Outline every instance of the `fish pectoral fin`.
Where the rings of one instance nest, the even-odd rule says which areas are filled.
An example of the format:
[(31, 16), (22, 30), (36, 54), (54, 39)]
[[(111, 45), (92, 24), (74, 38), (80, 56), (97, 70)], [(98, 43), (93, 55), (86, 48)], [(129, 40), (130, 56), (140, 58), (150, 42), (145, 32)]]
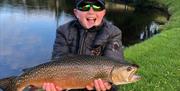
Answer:
[(34, 89), (33, 91), (36, 89), (40, 89), (39, 88), (33, 85), (29, 85), (29, 88)]
[(29, 85), (27, 86), (22, 90), (25, 91), (35, 91), (39, 89), (41, 89), (43, 88), (39, 88), (33, 85)]
[(32, 70), (33, 67), (28, 67), (30, 68), (25, 68), (21, 70), (24, 72)]

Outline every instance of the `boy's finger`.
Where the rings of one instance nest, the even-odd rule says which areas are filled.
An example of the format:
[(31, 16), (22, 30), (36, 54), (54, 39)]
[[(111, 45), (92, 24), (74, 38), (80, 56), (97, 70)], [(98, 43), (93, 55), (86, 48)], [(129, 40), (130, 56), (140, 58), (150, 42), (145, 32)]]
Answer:
[(45, 88), (46, 91), (51, 91), (50, 83), (47, 83), (47, 84)]
[(106, 82), (104, 82), (104, 84), (106, 88), (106, 90), (110, 90), (112, 86), (110, 83)]
[(46, 87), (47, 83), (43, 83), (43, 88), (42, 86), (43, 90), (46, 90)]
[(96, 91), (101, 91), (98, 80), (95, 80), (94, 83)]
[(51, 91), (56, 91), (55, 85), (52, 83), (50, 83), (50, 87)]
[(98, 79), (98, 83), (101, 91), (106, 91), (106, 88), (103, 81), (100, 79)]

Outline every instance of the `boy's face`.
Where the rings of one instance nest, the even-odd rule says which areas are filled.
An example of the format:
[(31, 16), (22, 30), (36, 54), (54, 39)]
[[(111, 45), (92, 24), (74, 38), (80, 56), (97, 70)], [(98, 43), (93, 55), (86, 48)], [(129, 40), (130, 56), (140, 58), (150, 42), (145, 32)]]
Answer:
[(74, 9), (74, 13), (77, 18), (82, 26), (87, 29), (92, 28), (94, 26), (99, 26), (101, 23), (105, 14), (106, 10), (104, 9), (99, 11), (95, 11), (91, 6), (90, 9), (85, 11), (80, 10), (76, 9)]

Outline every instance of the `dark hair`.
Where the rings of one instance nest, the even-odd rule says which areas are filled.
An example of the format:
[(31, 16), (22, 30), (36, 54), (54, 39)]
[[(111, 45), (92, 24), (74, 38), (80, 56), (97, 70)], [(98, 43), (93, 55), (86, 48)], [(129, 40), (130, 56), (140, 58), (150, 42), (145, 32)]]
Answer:
[(74, 6), (75, 7), (80, 3), (83, 1), (94, 2), (98, 1), (99, 2), (103, 5), (105, 6), (105, 0), (74, 0), (75, 3)]

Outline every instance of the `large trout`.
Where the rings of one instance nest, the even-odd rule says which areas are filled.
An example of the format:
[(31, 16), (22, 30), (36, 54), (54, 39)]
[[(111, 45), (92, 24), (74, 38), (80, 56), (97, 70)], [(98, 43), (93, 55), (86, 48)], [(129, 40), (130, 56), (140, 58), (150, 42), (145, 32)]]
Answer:
[(49, 82), (53, 83), (58, 86), (63, 88), (64, 89), (78, 89), (85, 88), (85, 86), (91, 83), (96, 79), (101, 79), (112, 83), (116, 85), (125, 84), (135, 82), (140, 78), (139, 76), (135, 75), (135, 73), (138, 67), (135, 65), (133, 65), (125, 63), (120, 63), (120, 61), (114, 60), (106, 57), (94, 56), (74, 56), (70, 57), (65, 57), (61, 59), (53, 61), (48, 62), (28, 69), (25, 71), (20, 75), (16, 77), (12, 77), (6, 78), (0, 80), (0, 88), (1, 88), (5, 91), (23, 91), (24, 88), (28, 86), (34, 86), (40, 88), (41, 88), (44, 82)]

